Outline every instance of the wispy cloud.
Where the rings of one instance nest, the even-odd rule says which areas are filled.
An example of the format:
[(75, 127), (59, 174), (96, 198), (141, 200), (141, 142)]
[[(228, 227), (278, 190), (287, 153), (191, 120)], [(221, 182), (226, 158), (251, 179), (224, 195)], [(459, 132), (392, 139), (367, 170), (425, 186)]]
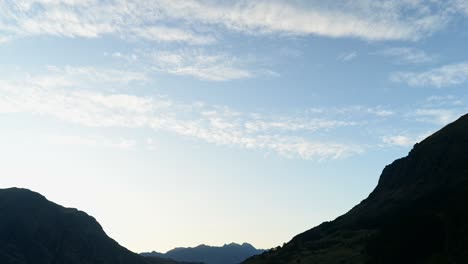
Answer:
[(78, 67), (67, 66), (63, 67), (47, 66), (47, 74), (28, 77), (32, 83), (42, 86), (48, 87), (65, 86), (73, 86), (77, 83), (82, 85), (87, 83), (98, 84), (112, 83), (114, 85), (127, 85), (133, 82), (144, 82), (148, 80), (147, 73), (143, 71), (116, 69), (101, 68), (92, 66)]
[(397, 82), (404, 82), (411, 86), (432, 86), (441, 88), (442, 87), (458, 85), (463, 83), (468, 80), (468, 62), (459, 63), (446, 65), (426, 71), (422, 72), (398, 72), (391, 75), (391, 80)]
[[(33, 76), (20, 82), (5, 80), (0, 81), (0, 113), (26, 113), (44, 115), (56, 118), (60, 120), (86, 126), (108, 128), (150, 128), (156, 131), (161, 131), (189, 138), (198, 139), (212, 144), (232, 146), (247, 149), (254, 149), (276, 153), (288, 157), (316, 160), (341, 158), (363, 152), (363, 148), (358, 145), (315, 139), (301, 136), (299, 132), (304, 131), (331, 130), (341, 126), (352, 126), (351, 122), (335, 120), (316, 119), (304, 120), (306, 126), (299, 125), (297, 117), (282, 117), (280, 126), (271, 122), (272, 117), (263, 119), (249, 113), (241, 113), (222, 106), (210, 106), (203, 103), (197, 103), (187, 104), (175, 102), (163, 97), (145, 96), (139, 96), (105, 91), (99, 92), (84, 88), (94, 83), (87, 82), (81, 83), (77, 80), (73, 80), (73, 89), (63, 89), (70, 86), (70, 81), (54, 81), (56, 71), (66, 71), (62, 69), (51, 68), (52, 76)], [(98, 139), (68, 137), (58, 142), (69, 144), (75, 144), (94, 145)], [(286, 134), (279, 132), (287, 126), (294, 127), (291, 133)], [(89, 71), (91, 76), (88, 80), (93, 80), (94, 71)], [(77, 70), (70, 67), (67, 71), (75, 72)], [(106, 145), (113, 146), (114, 142), (107, 142)], [(114, 145), (119, 147), (121, 142)], [(114, 79), (109, 78), (109, 83)], [(121, 144), (125, 146), (133, 144)], [(41, 81), (45, 79), (49, 82)]]
[(386, 145), (392, 146), (407, 147), (412, 146), (425, 138), (430, 134), (428, 133), (426, 134), (414, 136), (405, 135), (401, 135), (383, 136), (382, 138), (382, 142)]
[(352, 51), (354, 52), (343, 53), (339, 55), (338, 54), (337, 60), (346, 62), (349, 61), (350, 61), (356, 58), (357, 56), (357, 52), (356, 52)]
[(215, 81), (223, 81), (250, 78), (256, 74), (247, 68), (240, 59), (224, 54), (220, 54), (210, 55), (198, 50), (183, 50), (181, 51), (175, 51), (157, 52), (150, 54), (152, 61), (152, 69), (163, 72), (169, 73), (174, 75), (191, 76), (202, 80)]
[(391, 58), (397, 63), (406, 64), (419, 64), (433, 62), (436, 60), (436, 57), (428, 54), (422, 50), (406, 47), (395, 47), (393, 48), (388, 48), (378, 51), (372, 54), (380, 55)]
[(380, 106), (375, 107), (371, 107), (360, 105), (351, 105), (353, 106), (337, 107), (328, 108), (326, 109), (322, 108), (318, 108), (310, 109), (310, 111), (318, 113), (333, 113), (340, 114), (348, 116), (353, 116), (370, 115), (382, 118), (388, 117), (394, 115), (395, 111), (391, 109)]
[(452, 95), (447, 95), (443, 96), (431, 96), (426, 99), (427, 103), (427, 107), (433, 108), (436, 107), (447, 107), (462, 106), (465, 104), (466, 98), (462, 97), (456, 97)]
[(64, 1), (33, 0), (17, 2), (0, 2), (0, 32), (4, 41), (20, 37), (27, 37), (44, 35), (66, 37), (96, 38), (108, 35), (112, 35), (128, 39), (162, 42), (183, 42), (195, 45), (213, 44), (217, 39), (207, 33), (197, 33), (188, 27), (182, 28), (164, 25), (171, 22), (161, 15), (161, 3), (157, 1), (137, 1), (130, 3), (122, 1)]
[(10, 39), (9, 37), (5, 36), (0, 36), (0, 44), (8, 42)]
[(276, 120), (267, 121), (265, 120), (255, 120), (249, 121), (244, 124), (248, 132), (269, 131), (273, 130), (284, 131), (307, 131), (311, 132), (319, 130), (329, 130), (341, 127), (353, 126), (356, 125), (356, 122), (350, 121), (330, 120), (317, 118), (310, 119), (298, 118), (293, 119), (289, 118), (276, 118)]
[[(374, 135), (374, 140), (388, 146), (407, 146), (420, 139), (419, 134), (414, 132), (388, 134), (384, 122), (392, 122), (401, 119), (426, 123), (428, 129), (446, 124), (454, 120), (466, 110), (465, 105), (442, 103), (456, 98), (436, 96), (427, 99), (423, 105), (416, 106), (417, 110), (391, 108), (380, 106), (372, 107), (359, 105), (339, 107), (314, 108), (285, 113), (243, 112), (236, 111), (226, 106), (209, 105), (202, 102), (187, 103), (174, 101), (166, 96), (125, 94), (126, 90), (104, 89), (98, 87), (114, 87), (126, 79), (130, 82), (146, 80), (146, 75), (134, 77), (133, 73), (102, 68), (66, 66), (62, 68), (49, 66), (43, 74), (27, 74), (22, 78), (0, 79), (0, 113), (24, 113), (47, 116), (69, 123), (106, 129), (118, 129), (123, 128), (135, 130), (151, 129), (159, 133), (170, 133), (186, 138), (213, 144), (278, 154), (290, 158), (318, 160), (343, 158), (365, 152), (372, 143), (363, 145), (355, 137), (366, 137), (365, 141), (369, 142), (368, 133)], [(78, 136), (60, 138), (55, 143), (75, 145), (98, 146), (99, 137)], [(102, 141), (100, 146), (130, 148), (134, 146), (131, 140), (117, 140)], [(352, 138), (344, 137), (343, 131), (359, 131)], [(148, 148), (155, 149), (149, 142)], [(122, 77), (126, 75), (133, 77)]]
[(413, 117), (418, 121), (440, 125), (445, 125), (456, 120), (459, 116), (465, 113), (459, 109), (434, 108), (420, 108), (422, 109), (417, 109), (412, 113), (408, 114)]
[(165, 27), (159, 26), (152, 26), (148, 27), (135, 28), (133, 31), (137, 37), (140, 37), (146, 40), (161, 42), (185, 42), (191, 44), (198, 45), (213, 44), (216, 40), (213, 36), (200, 35), (196, 34), (190, 31), (176, 28)]
[(338, 1), (324, 5), (319, 2), (303, 1), (296, 2), (278, 1), (239, 1), (228, 3), (219, 3), (196, 1), (165, 1), (164, 11), (171, 16), (186, 20), (194, 20), (208, 24), (223, 25), (227, 28), (252, 34), (262, 33), (266, 34), (273, 33), (303, 35), (320, 35), (332, 37), (356, 37), (371, 40), (389, 40), (394, 39), (415, 40), (442, 28), (446, 23), (447, 18), (445, 12), (435, 13), (430, 11), (429, 4), (417, 1), (395, 1), (389, 2), (371, 1), (356, 1), (352, 2)]
[[(450, 20), (450, 16), (457, 11), (454, 4), (442, 4), (433, 2), (401, 0), (391, 1), (335, 1), (324, 4), (319, 1), (243, 1), (160, 0), (154, 1), (142, 0), (129, 2), (121, 1), (59, 1), (31, 0), (18, 2), (3, 1), (0, 5), (0, 30), (4, 39), (42, 35), (69, 37), (95, 38), (107, 35), (115, 35), (126, 39), (137, 38), (141, 40), (163, 42), (184, 42), (197, 45), (212, 44), (216, 39), (211, 35), (196, 29), (200, 25), (211, 26), (214, 31), (222, 28), (255, 35), (264, 34), (295, 35), (318, 35), (332, 37), (353, 37), (368, 40), (417, 40), (443, 28)], [(176, 21), (183, 21), (178, 28), (171, 26)]]
[(452, 6), (455, 10), (465, 12), (463, 13), (468, 14), (468, 2), (464, 0), (454, 0)]
[(262, 67), (261, 63), (257, 62), (254, 56), (239, 57), (224, 53), (209, 52), (204, 49), (192, 48), (186, 48), (182, 49), (162, 49), (158, 51), (148, 50), (138, 50), (132, 53), (123, 53), (119, 52), (105, 53), (106, 56), (110, 56), (116, 59), (122, 60), (133, 69), (140, 69), (139, 74), (143, 76), (156, 72), (180, 76), (189, 76), (200, 80), (217, 82), (241, 79), (245, 79), (262, 76), (269, 77), (279, 77), (278, 73), (266, 67)]

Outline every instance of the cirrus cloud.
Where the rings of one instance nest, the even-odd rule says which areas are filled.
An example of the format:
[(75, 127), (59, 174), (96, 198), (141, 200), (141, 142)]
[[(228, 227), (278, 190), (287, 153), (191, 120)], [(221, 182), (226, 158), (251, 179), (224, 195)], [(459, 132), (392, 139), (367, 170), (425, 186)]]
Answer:
[[(0, 3), (0, 39), (4, 40), (13, 38), (43, 35), (70, 37), (94, 38), (108, 35), (112, 35), (129, 39), (135, 38), (141, 40), (163, 42), (181, 42), (197, 45), (213, 44), (217, 39), (209, 32), (224, 29), (255, 35), (267, 34), (304, 36), (313, 35), (332, 37), (352, 37), (367, 40), (418, 40), (443, 28), (449, 23), (453, 14), (459, 12), (460, 1), (448, 1), (448, 3), (404, 0), (384, 1), (335, 1), (325, 4), (320, 1), (244, 1), (162, 0), (153, 1), (143, 0), (129, 2), (116, 0), (106, 1), (72, 1), (27, 0), (15, 2), (5, 1)], [(204, 31), (200, 25), (209, 26), (212, 30)], [(172, 25), (179, 21), (184, 21), (176, 27)]]
[[(96, 69), (92, 71), (81, 71), (82, 67), (75, 68), (68, 66), (67, 70), (53, 67), (49, 67), (50, 75), (33, 76), (22, 81), (0, 80), (0, 113), (26, 113), (51, 117), (66, 122), (90, 127), (143, 129), (148, 128), (158, 131), (175, 134), (186, 138), (197, 139), (212, 144), (230, 146), (246, 149), (253, 149), (276, 153), (285, 157), (315, 160), (336, 159), (361, 153), (365, 150), (360, 145), (321, 140), (317, 140), (299, 135), (279, 133), (270, 121), (254, 118), (252, 114), (236, 112), (227, 107), (217, 106), (211, 106), (201, 103), (186, 104), (175, 102), (167, 98), (154, 96), (134, 95), (112, 92), (99, 92), (88, 87), (102, 84), (91, 77), (98, 73)], [(336, 120), (301, 119), (308, 123), (307, 127), (297, 125), (297, 118), (291, 117), (283, 117), (281, 126), (288, 127), (296, 126), (292, 132), (311, 131), (323, 129), (330, 130), (340, 126), (354, 125), (352, 123)], [(60, 76), (54, 73), (58, 72), (87, 72), (91, 76), (84, 82), (74, 79), (64, 81)], [(69, 144), (80, 143), (93, 146), (96, 140), (78, 137), (79, 138), (65, 138), (59, 142)], [(107, 146), (134, 146), (126, 142), (108, 142)], [(253, 129), (252, 124), (258, 127), (258, 122), (265, 124), (259, 129)], [(114, 79), (110, 78), (106, 81), (112, 83)], [(102, 69), (103, 73), (109, 70)]]
[(457, 63), (445, 65), (422, 72), (398, 72), (391, 75), (391, 80), (395, 82), (402, 82), (406, 83), (411, 86), (431, 86), (440, 88), (450, 86), (458, 85), (463, 83), (468, 80), (468, 62), (460, 62), (462, 63)]

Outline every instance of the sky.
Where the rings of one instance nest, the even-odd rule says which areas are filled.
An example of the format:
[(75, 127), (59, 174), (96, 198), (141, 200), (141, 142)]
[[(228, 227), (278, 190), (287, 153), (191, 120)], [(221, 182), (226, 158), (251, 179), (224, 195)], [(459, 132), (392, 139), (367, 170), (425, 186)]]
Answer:
[(468, 0), (306, 1), (137, 0), (133, 1), (101, 0), (0, 0), (0, 159), (0, 189), (15, 186), (35, 190), (56, 203), (86, 211), (100, 222), (107, 234), (132, 251), (166, 251), (175, 247), (248, 242), (259, 248), (271, 248), (288, 241), (295, 235), (346, 212), (372, 191), (384, 166), (407, 154), (414, 144), (468, 112), (468, 30)]

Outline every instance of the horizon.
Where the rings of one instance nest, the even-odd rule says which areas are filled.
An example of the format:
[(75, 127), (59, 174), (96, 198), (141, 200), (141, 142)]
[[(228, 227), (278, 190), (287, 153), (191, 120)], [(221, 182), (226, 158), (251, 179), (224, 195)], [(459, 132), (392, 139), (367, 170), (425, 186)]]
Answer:
[(0, 188), (17, 187), (39, 192), (52, 202), (81, 210), (96, 218), (109, 236), (134, 252), (166, 252), (176, 247), (221, 246), (231, 242), (248, 243), (259, 249), (274, 248), (322, 222), (333, 220), (367, 197), (374, 188), (384, 166), (407, 154), (414, 144), (468, 112), (468, 54), (462, 52), (468, 41), (468, 4), (459, 0), (433, 2), (397, 0), (381, 5), (366, 1), (323, 3), (319, 1), (171, 1), (161, 0), (148, 2), (28, 0), (15, 3), (0, 2), (0, 111), (2, 174)]

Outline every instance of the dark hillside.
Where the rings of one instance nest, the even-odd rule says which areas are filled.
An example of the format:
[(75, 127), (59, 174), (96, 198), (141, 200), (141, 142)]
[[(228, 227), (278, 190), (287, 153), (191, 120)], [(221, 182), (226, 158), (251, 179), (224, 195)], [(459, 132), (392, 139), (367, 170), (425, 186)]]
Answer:
[(262, 263), (430, 263), (468, 263), (468, 114), (435, 133), (420, 143), (415, 145), (407, 157), (397, 160), (385, 167), (375, 190), (364, 200), (347, 213), (331, 222), (324, 223), (295, 237), (283, 247), (249, 259), (245, 263), (249, 264)]
[(79, 210), (63, 207), (49, 201), (40, 194), (24, 189), (12, 188), (10, 189), (0, 189), (0, 263), (5, 264), (127, 264), (153, 264), (174, 263), (167, 260), (154, 258), (146, 259), (126, 249), (107, 236), (100, 225), (94, 218)]

